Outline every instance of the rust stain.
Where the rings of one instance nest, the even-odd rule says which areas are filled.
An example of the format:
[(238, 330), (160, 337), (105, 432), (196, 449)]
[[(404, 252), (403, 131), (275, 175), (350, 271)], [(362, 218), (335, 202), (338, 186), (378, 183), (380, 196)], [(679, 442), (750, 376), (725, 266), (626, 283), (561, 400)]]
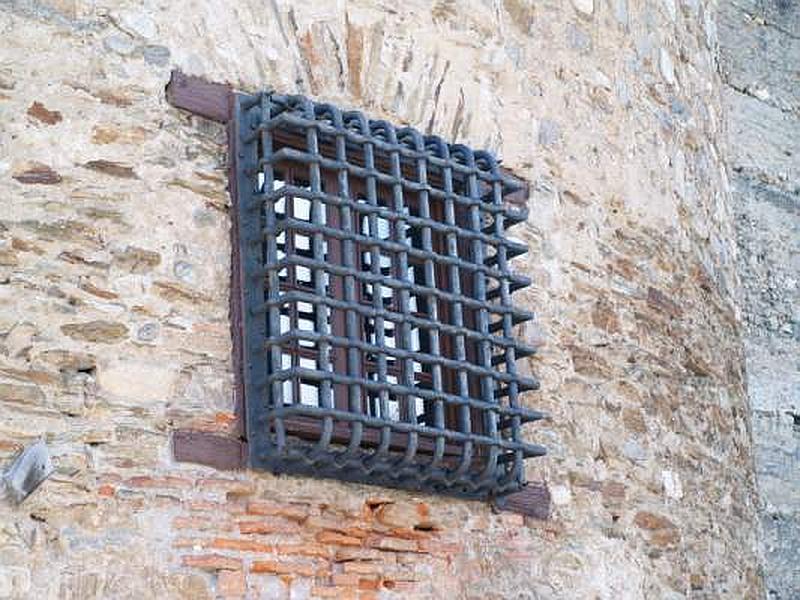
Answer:
[(156, 292), (162, 297), (170, 301), (187, 301), (192, 303), (203, 302), (208, 302), (211, 300), (209, 296), (187, 286), (176, 282), (160, 280), (153, 283)]
[(119, 127), (111, 125), (98, 125), (93, 128), (92, 143), (102, 145), (114, 143), (131, 144), (137, 144), (143, 142), (147, 136), (147, 130), (142, 127)]
[(311, 91), (318, 94), (319, 86), (316, 78), (313, 71), (318, 68), (321, 63), (321, 58), (314, 45), (311, 29), (298, 39), (299, 46), (306, 59), (307, 69)]
[(27, 114), (33, 118), (49, 125), (53, 125), (63, 120), (62, 114), (56, 110), (49, 110), (40, 102), (34, 101), (28, 109)]
[(120, 94), (116, 91), (112, 91), (107, 89), (99, 90), (93, 90), (82, 83), (75, 81), (65, 80), (64, 83), (76, 90), (82, 91), (90, 95), (104, 103), (120, 107), (126, 107), (133, 104), (133, 100), (126, 96)]
[(80, 282), (78, 288), (90, 294), (103, 299), (111, 300), (119, 298), (119, 295), (111, 291), (100, 288), (85, 280)]
[(363, 61), (364, 39), (364, 34), (363, 29), (355, 26), (346, 18), (346, 45), (347, 55), (348, 77), (351, 91), (354, 97), (360, 99), (363, 93), (361, 78), (361, 72)]
[(26, 168), (14, 174), (13, 178), (23, 184), (34, 184), (53, 185), (63, 182), (61, 175), (48, 166), (37, 162), (27, 163)]
[(115, 93), (108, 90), (100, 90), (96, 92), (91, 92), (91, 94), (105, 104), (108, 104), (120, 107), (127, 107), (132, 105), (133, 101), (129, 98)]
[(100, 159), (87, 162), (83, 166), (89, 169), (94, 170), (109, 175), (120, 178), (129, 179), (139, 179), (132, 167), (117, 162)]

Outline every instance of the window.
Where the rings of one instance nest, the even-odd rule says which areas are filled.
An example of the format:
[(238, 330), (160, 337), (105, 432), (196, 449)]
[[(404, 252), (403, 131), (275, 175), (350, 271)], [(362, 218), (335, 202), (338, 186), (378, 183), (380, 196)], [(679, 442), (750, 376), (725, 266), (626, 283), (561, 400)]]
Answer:
[(514, 362), (533, 351), (513, 337), (513, 327), (532, 315), (511, 305), (511, 294), (530, 282), (509, 270), (509, 260), (527, 251), (525, 245), (506, 237), (506, 230), (526, 216), (506, 200), (523, 186), (502, 171), (491, 154), (444, 143), (441, 139), (296, 96), (265, 93), (234, 96), (234, 131), (244, 390), (250, 461), (253, 467), (480, 498), (516, 492), (524, 483), (523, 459), (544, 454), (544, 448), (523, 441), (522, 426), (543, 416), (520, 405), (520, 393), (537, 388), (537, 381), (518, 375)]

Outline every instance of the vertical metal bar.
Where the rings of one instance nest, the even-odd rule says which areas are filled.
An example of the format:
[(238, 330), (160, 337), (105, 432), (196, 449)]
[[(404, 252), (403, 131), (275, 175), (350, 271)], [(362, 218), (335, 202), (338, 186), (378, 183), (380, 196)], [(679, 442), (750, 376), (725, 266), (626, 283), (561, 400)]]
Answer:
[[(269, 114), (269, 94), (262, 94), (260, 107), (245, 111), (242, 106), (243, 98), (237, 95), (234, 101), (234, 128), (235, 149), (238, 168), (237, 178), (240, 269), (245, 283), (242, 288), (244, 330), (243, 335), (243, 367), (245, 371), (244, 384), (246, 403), (246, 427), (252, 464), (259, 465), (270, 448), (271, 442), (265, 417), (268, 402), (272, 402), (273, 395), (266, 385), (267, 374), (274, 368), (274, 352), (267, 361), (265, 342), (267, 335), (274, 330), (276, 319), (272, 311), (267, 315), (256, 309), (265, 301), (265, 283), (263, 277), (253, 280), (247, 276), (275, 256), (275, 240), (268, 237), (264, 240), (262, 232), (270, 226), (270, 206), (265, 207), (255, 192), (258, 181), (257, 168), (259, 157), (257, 139), (252, 136), (266, 105)], [(269, 136), (261, 139), (262, 155), (271, 153), (271, 140)], [(268, 168), (263, 171), (265, 182), (271, 182), (272, 171)], [(248, 177), (247, 172), (257, 173)]]
[[(392, 188), (392, 209), (398, 217), (404, 214), (404, 202), (402, 180), (403, 176), (402, 172), (400, 154), (396, 131), (394, 127), (387, 123), (382, 123), (390, 145), (390, 173), (393, 179)], [(396, 337), (398, 349), (411, 350), (411, 325), (405, 317), (401, 323), (395, 325)], [(404, 249), (396, 253), (394, 264), (396, 269), (395, 276), (398, 280), (408, 281), (409, 274), (408, 263), (408, 254)], [(402, 385), (413, 389), (414, 383), (413, 359), (407, 358), (401, 360), (402, 368)], [(409, 431), (407, 450), (401, 462), (405, 465), (411, 464), (417, 451), (418, 435), (415, 431)], [(405, 396), (401, 405), (405, 413), (405, 421), (416, 424), (416, 406), (412, 397)], [(398, 298), (399, 311), (406, 317), (409, 313), (409, 304), (410, 300), (408, 287), (403, 287), (395, 292)], [(393, 236), (395, 241), (407, 246), (408, 242), (405, 229), (406, 220), (399, 218), (394, 223)]]
[[(453, 182), (453, 165), (449, 148), (446, 144), (442, 143), (439, 148), (445, 161), (443, 169), (443, 178), (445, 197), (445, 224), (456, 227), (456, 221)], [(464, 442), (460, 463), (452, 475), (457, 478), (468, 471), (471, 465), (473, 453), (473, 443), (470, 439)], [(470, 408), (463, 404), (458, 410), (458, 422), (460, 431), (468, 435), (472, 432)], [(457, 296), (461, 294), (460, 274), (458, 266), (454, 264), (449, 268), (450, 292)], [(467, 372), (463, 369), (457, 369), (458, 394), (463, 397), (469, 397), (469, 385)], [(465, 337), (462, 333), (455, 336), (455, 361), (466, 362), (466, 352)], [(459, 328), (463, 327), (464, 323), (462, 302), (454, 301), (451, 306), (452, 318), (452, 325)], [(458, 240), (455, 233), (448, 232), (446, 236), (447, 252), (450, 257), (458, 258)]]
[[(511, 307), (511, 296), (509, 282), (509, 271), (506, 246), (502, 243), (498, 243), (496, 248), (497, 258), (496, 264), (503, 276), (500, 281), (501, 306)], [(517, 373), (516, 364), (515, 348), (512, 343), (505, 347), (505, 362), (506, 372), (514, 378), (508, 384), (508, 399), (510, 407), (515, 408), (519, 407), (518, 398), (519, 390), (516, 378)], [(522, 449), (514, 450), (514, 459), (512, 463), (507, 465), (507, 471), (504, 484), (516, 483), (520, 485), (524, 484), (523, 455)], [(503, 196), (502, 183), (497, 162), (491, 157), (492, 191), (492, 199), (494, 206), (503, 207)], [(494, 235), (499, 241), (504, 239), (505, 235), (504, 213), (500, 211), (495, 213), (494, 222)], [(513, 323), (510, 312), (505, 312), (502, 317), (502, 326), (503, 336), (508, 339), (513, 339)], [(521, 441), (521, 420), (519, 416), (513, 416), (511, 420), (511, 439), (515, 442)]]
[[(335, 135), (336, 160), (339, 165), (337, 172), (338, 194), (341, 198), (350, 199), (344, 126), (341, 113), (333, 107), (329, 107), (337, 131)], [(348, 204), (344, 203), (339, 206), (341, 228), (346, 235), (343, 240), (342, 261), (344, 268), (354, 269), (356, 248), (352, 238), (354, 231), (351, 210)], [(354, 345), (348, 345), (347, 350), (347, 373), (356, 381), (363, 377), (361, 363), (360, 350)], [(347, 338), (352, 341), (359, 341), (360, 337), (359, 317), (355, 310), (350, 309), (345, 312), (345, 327)], [(362, 413), (362, 387), (356, 383), (348, 385), (348, 411), (355, 413)], [(350, 425), (350, 438), (347, 452), (352, 454), (360, 447), (363, 431), (363, 422), (353, 421)], [(344, 302), (354, 307), (357, 301), (355, 277), (348, 273), (344, 278)]]
[[(422, 226), (421, 241), (422, 249), (427, 255), (424, 260), (424, 286), (431, 290), (437, 289), (436, 272), (431, 226)], [(419, 217), (427, 223), (431, 221), (430, 199), (428, 188), (427, 166), (428, 160), (423, 154), (416, 159), (417, 180), (420, 185), (420, 191), (418, 195), (419, 211)], [(424, 332), (420, 330), (420, 336), (427, 335), (429, 343), (429, 352), (434, 356), (441, 356), (438, 328), (431, 327)], [(434, 427), (442, 432), (446, 427), (444, 401), (438, 398), (434, 403)], [(445, 439), (441, 434), (435, 437), (434, 455), (428, 471), (436, 470), (444, 454), (445, 446)], [(438, 323), (438, 301), (435, 295), (431, 294), (424, 297), (428, 319), (433, 323)], [(440, 363), (434, 363), (431, 368), (433, 390), (439, 397), (443, 391), (442, 369)], [(425, 149), (424, 140), (418, 132), (411, 130), (411, 135), (414, 142), (414, 148), (417, 152), (424, 153)]]
[[(486, 276), (484, 272), (476, 269), (473, 273), (473, 288), (474, 298), (483, 305), (477, 311), (477, 317), (476, 321), (478, 332), (485, 336), (489, 333), (486, 286)], [(468, 195), (474, 200), (480, 200), (480, 194), (474, 153), (465, 147), (464, 151), (467, 157), (467, 165), (471, 170), (468, 176)], [(488, 451), (485, 468), (479, 478), (481, 483), (487, 483), (495, 474), (499, 450), (497, 446), (491, 446)], [(491, 344), (483, 337), (478, 345), (478, 361), (481, 366), (490, 371), (492, 370), (491, 359)], [(486, 436), (494, 439), (498, 438), (497, 423), (497, 414), (489, 409), (482, 412)], [(492, 403), (496, 401), (494, 394), (494, 379), (490, 376), (482, 376), (480, 380), (481, 386), (481, 398), (488, 403)], [(484, 264), (484, 242), (476, 236), (472, 239), (470, 260), (479, 266)], [(479, 234), (482, 228), (480, 205), (477, 202), (471, 205), (469, 213), (469, 228)]]
[[(266, 240), (263, 259), (265, 264), (274, 264), (277, 260), (277, 237), (275, 233), (277, 220), (275, 208), (275, 200), (270, 200), (264, 205)], [(262, 189), (269, 193), (274, 190), (275, 174), (271, 158), (273, 150), (272, 131), (265, 129), (261, 129), (261, 144), (262, 172), (264, 180)], [(280, 295), (279, 273), (272, 269), (269, 273), (266, 292), (268, 301), (275, 299)], [(283, 383), (273, 381), (270, 387), (269, 396), (269, 406), (273, 408), (283, 405)], [(273, 345), (270, 350), (269, 363), (269, 372), (273, 373), (283, 368), (282, 351), (280, 347)], [(269, 335), (280, 334), (280, 309), (279, 305), (273, 305), (269, 312)], [(260, 122), (267, 122), (271, 117), (272, 107), (271, 96), (267, 94), (262, 94), (260, 100)], [(277, 451), (281, 451), (285, 443), (285, 429), (283, 420), (278, 418), (274, 420)]]
[[(371, 468), (375, 468), (378, 461), (388, 453), (391, 437), (391, 428), (389, 424), (389, 391), (382, 387), (379, 392), (380, 417), (388, 424), (382, 428), (379, 445), (374, 455), (374, 459), (368, 462)], [(363, 145), (365, 168), (367, 173), (366, 182), (367, 201), (370, 206), (377, 208), (379, 204), (376, 180), (374, 175), (375, 169), (374, 144), (368, 141)], [(384, 347), (386, 342), (385, 333), (385, 317), (376, 314), (374, 318), (375, 344), (379, 347)], [(381, 276), (381, 258), (380, 247), (376, 244), (370, 247), (370, 255), (371, 271), (374, 276)], [(385, 353), (379, 351), (376, 356), (378, 381), (383, 383), (387, 382), (387, 362)], [(373, 306), (377, 312), (384, 310), (383, 297), (383, 286), (377, 282), (372, 284)], [(375, 239), (379, 238), (378, 217), (375, 212), (370, 212), (368, 218), (369, 236)], [(362, 133), (370, 140), (370, 129), (368, 121), (360, 115), (360, 126)]]
[[(308, 166), (310, 191), (312, 195), (311, 223), (323, 226), (326, 208), (320, 198), (322, 187), (319, 161), (321, 157), (318, 142), (318, 132), (313, 124), (306, 128), (306, 149), (312, 159)], [(322, 458), (319, 453), (328, 451), (333, 429), (333, 419), (328, 412), (324, 417), (319, 441), (314, 452), (316, 460)], [(330, 343), (323, 338), (318, 345), (318, 369), (327, 374), (331, 374)], [(318, 303), (315, 307), (315, 330), (323, 336), (329, 335), (328, 313), (330, 309)], [(333, 408), (331, 379), (323, 378), (319, 385), (319, 403), (325, 410)], [(325, 237), (319, 230), (312, 234), (312, 257), (323, 264), (325, 260)], [(325, 298), (328, 276), (324, 268), (314, 268), (312, 272), (315, 294)], [(313, 102), (301, 97), (304, 116), (313, 122), (315, 118)]]

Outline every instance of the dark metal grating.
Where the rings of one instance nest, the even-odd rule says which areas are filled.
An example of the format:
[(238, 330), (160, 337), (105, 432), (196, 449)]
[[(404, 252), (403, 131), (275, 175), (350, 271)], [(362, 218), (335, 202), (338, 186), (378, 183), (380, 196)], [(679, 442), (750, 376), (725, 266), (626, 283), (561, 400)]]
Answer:
[(545, 454), (544, 447), (523, 442), (522, 425), (544, 416), (519, 404), (519, 393), (539, 387), (535, 380), (518, 375), (514, 361), (534, 352), (513, 337), (513, 326), (532, 317), (511, 305), (511, 293), (530, 282), (509, 270), (508, 260), (527, 251), (525, 245), (507, 238), (504, 231), (527, 216), (506, 200), (523, 186), (503, 173), (492, 154), (444, 143), (441, 139), (306, 99), (267, 93), (235, 96), (236, 183), (244, 328), (244, 380), (251, 465), (258, 468), (480, 498), (504, 495), (524, 486), (523, 459)]

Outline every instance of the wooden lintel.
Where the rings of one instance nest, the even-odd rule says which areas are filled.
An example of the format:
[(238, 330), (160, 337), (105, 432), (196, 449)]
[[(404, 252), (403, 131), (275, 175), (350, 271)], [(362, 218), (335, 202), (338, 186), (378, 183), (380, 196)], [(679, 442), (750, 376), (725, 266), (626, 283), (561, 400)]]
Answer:
[(177, 430), (173, 432), (172, 439), (173, 452), (175, 460), (179, 462), (188, 462), (205, 465), (221, 470), (239, 469), (246, 467), (247, 451), (247, 446), (245, 442), (235, 438), (207, 432), (188, 430)]
[(199, 116), (222, 123), (226, 123), (230, 120), (231, 108), (231, 103), (230, 99), (233, 92), (232, 85), (225, 83), (210, 82), (200, 77), (187, 75), (178, 70), (173, 70), (170, 81), (166, 87), (166, 97), (168, 102), (177, 108), (183, 109)]
[(495, 500), (495, 505), (499, 510), (521, 514), (524, 516), (540, 520), (546, 520), (550, 518), (550, 513), (551, 497), (548, 486), (545, 482), (530, 482), (528, 485), (518, 492), (513, 493)]

